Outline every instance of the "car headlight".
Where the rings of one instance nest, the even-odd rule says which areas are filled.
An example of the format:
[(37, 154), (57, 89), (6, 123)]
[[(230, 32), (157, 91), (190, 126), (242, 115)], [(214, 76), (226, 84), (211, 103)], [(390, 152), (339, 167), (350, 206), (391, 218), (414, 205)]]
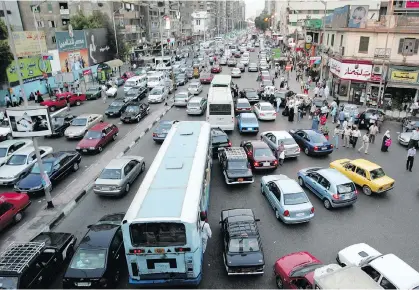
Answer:
[(90, 150), (95, 150), (95, 147), (89, 147)]
[(76, 150), (80, 150), (81, 149), (78, 145), (76, 148)]

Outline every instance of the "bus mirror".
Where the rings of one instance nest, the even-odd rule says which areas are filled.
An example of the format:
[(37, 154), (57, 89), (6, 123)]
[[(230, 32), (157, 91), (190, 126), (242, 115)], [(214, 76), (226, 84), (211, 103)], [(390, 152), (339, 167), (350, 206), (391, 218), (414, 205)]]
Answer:
[(255, 222), (259, 222), (261, 220), (259, 219), (255, 219)]

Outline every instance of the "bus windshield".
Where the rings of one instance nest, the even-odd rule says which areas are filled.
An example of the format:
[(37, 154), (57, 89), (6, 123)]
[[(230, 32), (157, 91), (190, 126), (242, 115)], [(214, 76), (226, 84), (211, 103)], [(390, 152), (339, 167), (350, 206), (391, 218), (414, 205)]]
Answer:
[(133, 223), (130, 227), (131, 237), (131, 241), (134, 246), (144, 246), (148, 247), (163, 246), (182, 246), (186, 244), (186, 233), (184, 224), (178, 223)]

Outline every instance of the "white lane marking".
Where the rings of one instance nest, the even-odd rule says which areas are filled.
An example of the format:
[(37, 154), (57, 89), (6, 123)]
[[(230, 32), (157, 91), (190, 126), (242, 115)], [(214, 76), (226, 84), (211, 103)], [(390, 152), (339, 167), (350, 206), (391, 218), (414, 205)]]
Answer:
[(117, 158), (121, 158), (124, 154), (124, 152), (119, 153), (116, 157)]

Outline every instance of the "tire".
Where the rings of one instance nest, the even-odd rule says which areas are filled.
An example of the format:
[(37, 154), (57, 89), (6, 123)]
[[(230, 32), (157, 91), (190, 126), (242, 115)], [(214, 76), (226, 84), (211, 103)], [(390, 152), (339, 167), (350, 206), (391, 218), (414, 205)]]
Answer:
[(13, 138), (14, 137), (10, 134), (9, 133), (6, 137), (7, 140), (12, 140)]
[(368, 196), (370, 196), (372, 193), (371, 188), (369, 186), (365, 185), (361, 188), (363, 189), (363, 193)]
[(130, 185), (128, 182), (125, 187), (124, 192), (126, 195), (129, 191), (130, 189)]
[(73, 172), (76, 172), (79, 168), (79, 164), (78, 163), (74, 163), (73, 168)]
[(145, 170), (145, 163), (143, 162), (141, 166), (140, 173), (144, 172)]
[(304, 149), (304, 153), (308, 156), (309, 155), (309, 151), (307, 147)]
[(102, 152), (103, 151), (103, 147), (101, 146), (98, 147), (98, 152)]
[(328, 199), (324, 199), (323, 202), (324, 207), (328, 210), (329, 210), (333, 207), (332, 206), (329, 200)]
[(117, 134), (116, 134), (112, 136), (112, 140), (115, 141), (117, 137)]
[(56, 107), (55, 106), (51, 106), (53, 107), (50, 107), (50, 111), (52, 112), (56, 111)]
[(301, 178), (303, 177), (298, 177), (298, 182), (301, 187), (305, 187), (305, 183), (303, 179)]
[(80, 101), (76, 101), (75, 105), (78, 106), (82, 105), (81, 104), (81, 102)]
[(264, 195), (265, 195), (265, 194), (262, 184), (261, 185), (261, 194)]
[(23, 216), (24, 215), (20, 212), (18, 212), (18, 214), (17, 212), (13, 218), (14, 223), (18, 223), (22, 220)]
[(276, 276), (276, 285), (278, 289), (283, 289), (283, 282), (281, 277), (280, 276)]

